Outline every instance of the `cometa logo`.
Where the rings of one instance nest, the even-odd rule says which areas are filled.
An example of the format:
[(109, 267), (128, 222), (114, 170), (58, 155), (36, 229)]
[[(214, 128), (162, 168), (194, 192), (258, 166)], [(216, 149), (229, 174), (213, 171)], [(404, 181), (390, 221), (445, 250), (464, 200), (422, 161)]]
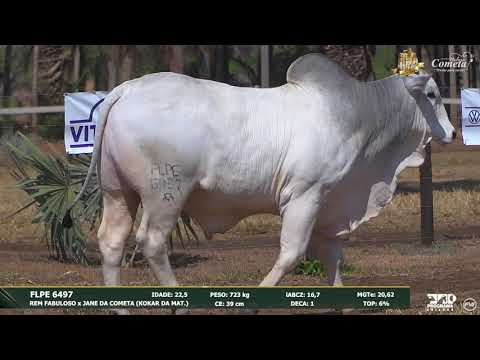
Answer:
[(444, 58), (434, 59), (432, 62), (432, 66), (435, 71), (451, 72), (454, 71), (466, 71), (470, 65), (474, 60), (473, 54), (469, 52), (466, 52), (462, 54), (455, 53), (451, 54), (448, 58)]

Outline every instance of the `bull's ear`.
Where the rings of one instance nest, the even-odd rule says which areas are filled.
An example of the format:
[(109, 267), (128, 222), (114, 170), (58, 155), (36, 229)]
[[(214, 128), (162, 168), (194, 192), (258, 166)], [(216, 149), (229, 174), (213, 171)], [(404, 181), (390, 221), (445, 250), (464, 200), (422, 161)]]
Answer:
[(403, 77), (404, 82), (407, 89), (410, 93), (415, 94), (423, 93), (425, 89), (427, 82), (431, 79), (431, 75), (427, 74), (414, 74), (407, 76)]

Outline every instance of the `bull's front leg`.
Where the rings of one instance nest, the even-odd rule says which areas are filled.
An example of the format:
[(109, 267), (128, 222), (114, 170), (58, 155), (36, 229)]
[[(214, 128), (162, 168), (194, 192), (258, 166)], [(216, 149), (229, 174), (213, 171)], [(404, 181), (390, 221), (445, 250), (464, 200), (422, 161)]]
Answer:
[(278, 284), (285, 275), (292, 270), (306, 251), (316, 220), (319, 204), (317, 195), (310, 191), (290, 202), (286, 207), (283, 213), (282, 220), (282, 226), (280, 244), (280, 252), (276, 262), (270, 272), (259, 286), (274, 286)]
[[(286, 274), (293, 269), (305, 252), (314, 227), (319, 206), (318, 196), (306, 193), (304, 195), (297, 198), (287, 204), (282, 216), (282, 223), (280, 251), (279, 255), (272, 269), (259, 286), (262, 287), (268, 287), (277, 285)], [(258, 310), (254, 309), (248, 309), (241, 312), (250, 315), (254, 315), (258, 314)]]

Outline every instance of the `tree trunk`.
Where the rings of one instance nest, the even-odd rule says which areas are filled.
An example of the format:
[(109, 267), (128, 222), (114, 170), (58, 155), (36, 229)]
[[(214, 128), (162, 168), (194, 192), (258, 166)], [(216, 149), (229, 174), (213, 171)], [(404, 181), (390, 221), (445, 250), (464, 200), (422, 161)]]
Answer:
[[(468, 71), (458, 73), (460, 74), (461, 88), (469, 88), (470, 81), (469, 80), (469, 75), (470, 71), (466, 70)], [(467, 45), (460, 45), (460, 51), (462, 55), (463, 56), (467, 51)]]
[(205, 66), (205, 74), (206, 78), (213, 80), (215, 76), (214, 72), (215, 66), (215, 46), (209, 45), (199, 45), (199, 50), (204, 60)]
[(71, 75), (73, 71), (71, 65), (73, 57), (73, 48), (60, 45), (40, 45), (38, 52), (38, 68), (37, 73), (38, 83), (37, 87), (39, 92), (42, 96), (42, 101), (38, 101), (41, 105), (52, 104), (56, 105), (62, 102), (64, 93), (67, 89), (66, 85), (72, 83), (72, 77)]
[(480, 45), (473, 45), (474, 59), (475, 75), (475, 86), (478, 88), (480, 88)]
[(133, 78), (134, 74), (134, 70), (136, 57), (136, 45), (125, 45), (120, 47), (121, 61), (119, 76), (120, 83), (122, 83)]
[(116, 87), (116, 86), (118, 82), (118, 77), (119, 51), (119, 45), (112, 45), (110, 49), (110, 52), (108, 61), (107, 65), (108, 77), (108, 90), (111, 90)]
[(261, 87), (264, 88), (269, 88), (271, 83), (270, 80), (271, 70), (271, 64), (272, 46), (270, 45), (261, 45), (260, 48), (261, 48), (260, 52), (261, 72)]
[(80, 45), (74, 45), (73, 54), (73, 72), (72, 81), (74, 85), (74, 88), (77, 92), (79, 88), (80, 68)]
[[(39, 49), (39, 45), (34, 45), (33, 49), (33, 53), (32, 80), (32, 106), (38, 106), (38, 69)], [(37, 141), (38, 127), (38, 119), (36, 114), (32, 114), (32, 138)]]
[(215, 51), (215, 80), (220, 82), (229, 83), (229, 73), (228, 69), (229, 53), (227, 45), (217, 45)]
[(184, 72), (184, 46), (182, 45), (170, 45), (168, 49), (169, 57), (169, 70), (172, 72), (183, 74)]
[[(456, 98), (457, 96), (457, 84), (456, 73), (454, 72), (450, 72), (449, 75), (450, 97), (451, 98)], [(453, 125), (457, 128), (461, 128), (461, 124), (457, 123), (457, 113), (458, 109), (456, 104), (450, 104), (450, 120)], [(449, 54), (451, 54), (455, 53), (455, 45), (448, 45)]]
[(4, 62), (3, 81), (3, 96), (2, 107), (6, 107), (9, 101), (9, 98), (11, 94), (11, 74), (12, 52), (12, 45), (6, 45), (5, 52)]
[(92, 92), (95, 91), (95, 80), (93, 79), (88, 79), (85, 81), (84, 90), (84, 91), (88, 92)]

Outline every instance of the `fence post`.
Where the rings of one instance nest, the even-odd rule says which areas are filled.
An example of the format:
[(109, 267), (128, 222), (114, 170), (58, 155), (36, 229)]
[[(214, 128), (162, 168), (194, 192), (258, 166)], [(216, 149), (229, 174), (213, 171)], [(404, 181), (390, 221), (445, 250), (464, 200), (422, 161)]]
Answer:
[(473, 46), (474, 57), (475, 77), (475, 84), (476, 88), (480, 88), (480, 46), (476, 45)]
[[(434, 240), (433, 208), (433, 196), (432, 175), (431, 146), (429, 143), (425, 149), (425, 160), (420, 169), (420, 194), (421, 216), (421, 242), (425, 245), (431, 245)], [(421, 59), (422, 53), (422, 45), (417, 45), (417, 53), (419, 57), (419, 61), (427, 62), (430, 59)]]
[[(461, 88), (468, 88), (469, 86), (469, 73), (467, 68), (467, 71), (463, 72), (460, 73), (462, 81), (461, 86)], [(467, 45), (460, 45), (460, 48), (463, 56), (467, 51)]]
[(431, 151), (431, 146), (429, 143), (425, 149), (425, 159), (424, 163), (420, 168), (420, 192), (421, 214), (421, 240), (423, 245), (431, 245), (434, 240), (433, 204), (433, 195), (432, 174)]
[[(449, 73), (450, 98), (456, 98), (457, 96), (456, 77), (456, 73), (452, 71), (452, 72)], [(450, 108), (450, 120), (452, 124), (456, 127), (458, 127), (457, 118), (457, 105), (451, 103)], [(454, 54), (455, 52), (455, 46), (453, 45), (448, 45), (448, 51), (449, 55)]]

